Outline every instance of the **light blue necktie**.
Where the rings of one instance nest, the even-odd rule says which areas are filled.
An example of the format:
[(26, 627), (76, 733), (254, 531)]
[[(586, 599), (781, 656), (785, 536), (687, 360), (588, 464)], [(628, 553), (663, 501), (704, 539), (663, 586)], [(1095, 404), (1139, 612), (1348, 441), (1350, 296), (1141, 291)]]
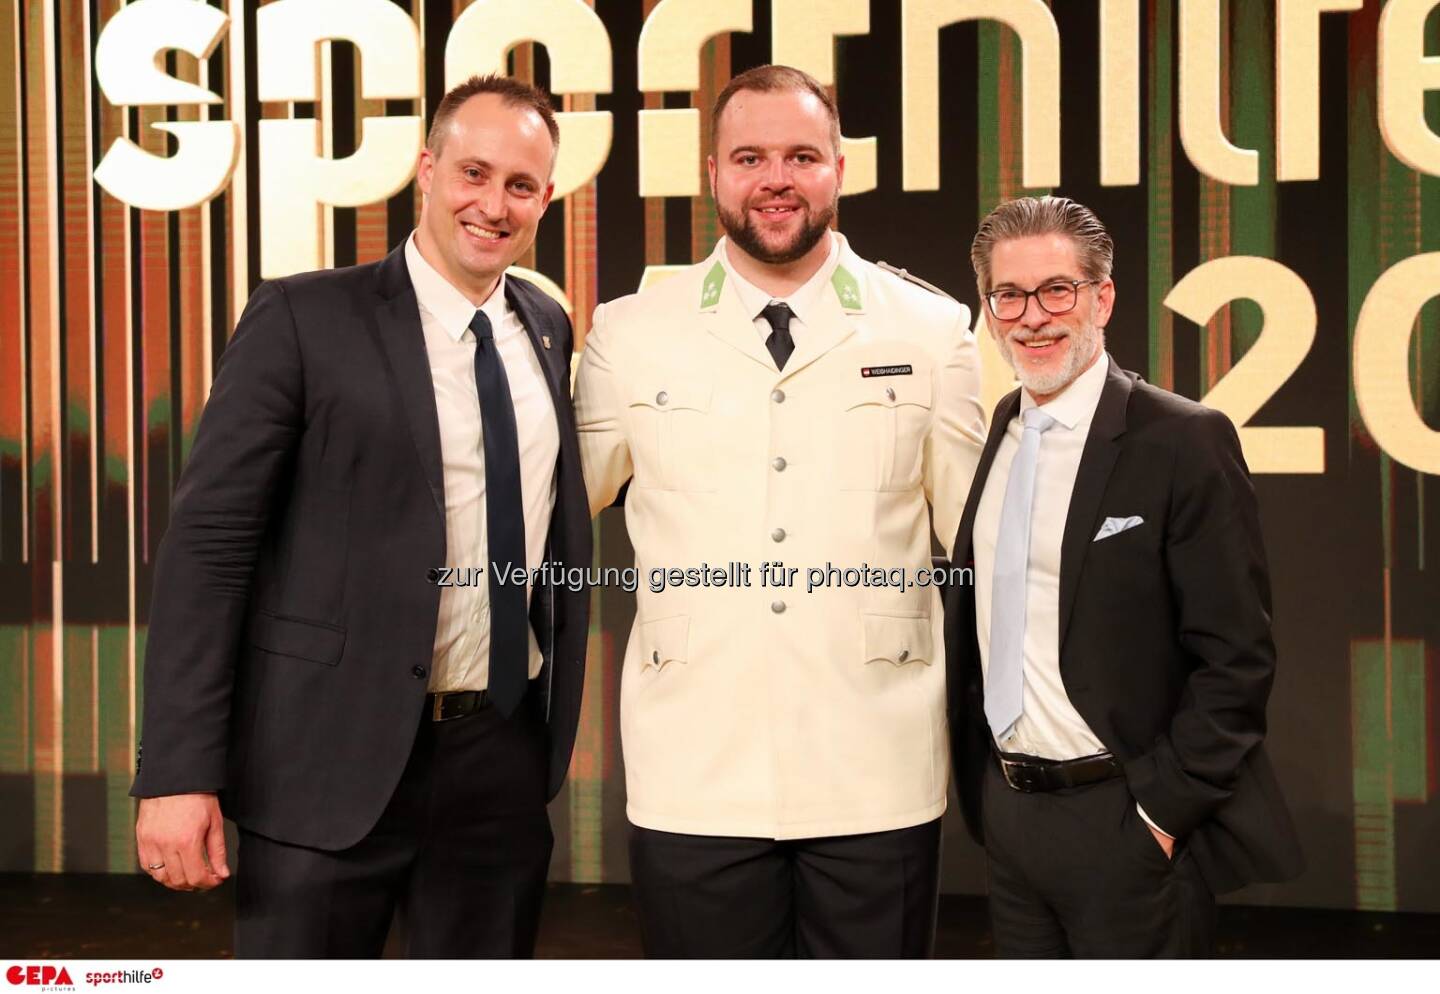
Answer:
[(1031, 520), (1037, 462), (1042, 433), (1057, 424), (1054, 418), (1037, 408), (1031, 408), (1021, 417), (1024, 428), (1018, 450), (1010, 466), (994, 553), (989, 656), (984, 691), (984, 706), (987, 720), (997, 741), (1013, 726), (1022, 714), (1024, 645)]

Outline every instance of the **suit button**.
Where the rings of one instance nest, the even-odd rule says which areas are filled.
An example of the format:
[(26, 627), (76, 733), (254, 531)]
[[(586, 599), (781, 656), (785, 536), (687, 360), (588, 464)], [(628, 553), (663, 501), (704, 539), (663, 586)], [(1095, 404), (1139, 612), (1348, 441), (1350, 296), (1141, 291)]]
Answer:
[(777, 456), (772, 461), (772, 466), (776, 472), (783, 472), (786, 468), (788, 464), (785, 458)]
[(786, 608), (785, 602), (778, 600), (772, 602), (771, 607), (772, 612), (776, 614), (781, 614), (785, 612)]
[(772, 392), (771, 397), (772, 401), (777, 404), (783, 403), (786, 399), (786, 395), (784, 391), (777, 388)]
[(663, 391), (658, 392), (655, 398), (657, 405), (664, 406), (668, 401), (668, 392), (661, 390)]
[(772, 531), (771, 535), (772, 541), (778, 543), (782, 542), (786, 537), (786, 531), (782, 528), (777, 528)]
[(412, 674), (415, 678), (420, 679), (427, 677), (427, 670), (424, 666), (416, 665), (412, 669)]
[(427, 582), (434, 583), (438, 582), (439, 578), (439, 572), (438, 568), (429, 568), (426, 572)]

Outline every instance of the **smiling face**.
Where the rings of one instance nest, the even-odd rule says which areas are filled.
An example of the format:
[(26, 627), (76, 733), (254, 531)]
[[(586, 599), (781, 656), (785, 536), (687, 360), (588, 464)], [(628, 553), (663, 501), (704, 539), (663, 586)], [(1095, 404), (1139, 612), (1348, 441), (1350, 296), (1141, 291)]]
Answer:
[(726, 104), (716, 131), (715, 152), (708, 162), (712, 193), (720, 222), (734, 245), (759, 262), (776, 266), (797, 263), (812, 252), (827, 253), (829, 244), (821, 241), (835, 214), (844, 166), (843, 157), (837, 157), (833, 139), (834, 125), (826, 108), (813, 94), (800, 90), (761, 91), (740, 90)]
[[(1098, 359), (1104, 348), (1104, 332), (1114, 304), (1114, 283), (1110, 279), (1078, 288), (1075, 306), (1067, 313), (1053, 316), (1042, 309), (1034, 297), (1027, 298), (1024, 313), (1016, 320), (1002, 321), (989, 312), (987, 318), (1001, 353), (1038, 405), (1053, 399)], [(1028, 291), (1057, 280), (1074, 281), (1087, 279), (1079, 264), (1075, 241), (1066, 234), (1054, 233), (997, 241), (990, 255), (990, 291), (1011, 288)]]
[(539, 221), (550, 201), (554, 186), (550, 181), (555, 149), (543, 119), (533, 109), (509, 104), (500, 95), (485, 93), (470, 98), (455, 111), (435, 149), (426, 148), (421, 154), (416, 182), (425, 196), (419, 223), (417, 244), (425, 259), (478, 306), (490, 295), (502, 273), (533, 243)]

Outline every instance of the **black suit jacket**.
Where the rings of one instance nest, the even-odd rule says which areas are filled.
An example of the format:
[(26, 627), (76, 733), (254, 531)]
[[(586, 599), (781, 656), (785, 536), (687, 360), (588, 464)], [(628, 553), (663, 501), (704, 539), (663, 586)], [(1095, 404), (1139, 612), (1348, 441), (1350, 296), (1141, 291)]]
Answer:
[[(175, 492), (169, 527), (159, 549), (145, 665), (144, 748), (131, 794), (142, 797), (219, 790), (225, 814), (246, 828), (277, 840), (325, 849), (352, 846), (374, 826), (398, 782), (420, 722), (441, 594), (428, 571), (447, 564), (441, 450), (436, 404), (418, 308), (401, 245), (379, 263), (299, 275), (263, 284), (254, 292), (225, 351), (192, 450)], [(528, 332), (549, 386), (560, 433), (556, 503), (548, 538), (547, 560), (569, 566), (591, 565), (591, 531), (569, 392), (572, 332), (564, 310), (532, 285), (511, 276), (505, 294)], [(556, 794), (567, 771), (578, 721), (587, 634), (588, 591), (536, 586), (530, 618), (546, 660), (543, 678), (549, 737), (549, 795)]]
[[(1065, 689), (1074, 706), (1108, 750), (1122, 760), (1130, 791), (1158, 825), (1187, 843), (1213, 891), (1223, 892), (1251, 882), (1289, 879), (1303, 869), (1298, 839), (1262, 743), (1276, 657), (1270, 629), (1270, 589), (1254, 491), (1235, 430), (1225, 415), (1148, 384), (1111, 362), (1079, 466), (1062, 538), (1060, 593), (1060, 666)], [(946, 591), (946, 638), (953, 763), (965, 818), (972, 833), (982, 844), (981, 779), (992, 745), (985, 717), (973, 585), (955, 585)], [(972, 535), (975, 515), (996, 450), (1019, 406), (1018, 389), (999, 402), (954, 545), (956, 562), (973, 564)], [(1143, 523), (1097, 542), (1094, 538), (1106, 517), (1143, 516)]]

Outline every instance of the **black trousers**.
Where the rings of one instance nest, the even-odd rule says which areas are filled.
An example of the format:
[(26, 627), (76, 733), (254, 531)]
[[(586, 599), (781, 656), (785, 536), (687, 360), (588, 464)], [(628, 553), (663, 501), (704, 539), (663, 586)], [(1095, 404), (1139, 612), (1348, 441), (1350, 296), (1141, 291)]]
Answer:
[(324, 851), (286, 844), (241, 829), (237, 883), (236, 953), (243, 958), (367, 958), (381, 955), (395, 911), (400, 910), (407, 955), (419, 958), (530, 957), (533, 953), (553, 838), (546, 810), (546, 748), (544, 724), (527, 705), (507, 720), (492, 708), (440, 723), (423, 718), (405, 770), (379, 822), (361, 842), (343, 851)]
[(1082, 787), (1043, 793), (1022, 793), (1007, 786), (996, 762), (990, 762), (984, 782), (983, 815), (987, 853), (991, 915), (997, 955), (1010, 958), (1115, 958), (1202, 957), (1210, 955), (1214, 937), (1215, 901), (1190, 854), (1179, 841), (1172, 861), (1153, 838), (1122, 778)]
[(630, 866), (647, 958), (924, 958), (933, 952), (938, 896), (941, 836), (939, 819), (916, 827), (860, 835), (792, 840), (681, 835), (631, 826)]

